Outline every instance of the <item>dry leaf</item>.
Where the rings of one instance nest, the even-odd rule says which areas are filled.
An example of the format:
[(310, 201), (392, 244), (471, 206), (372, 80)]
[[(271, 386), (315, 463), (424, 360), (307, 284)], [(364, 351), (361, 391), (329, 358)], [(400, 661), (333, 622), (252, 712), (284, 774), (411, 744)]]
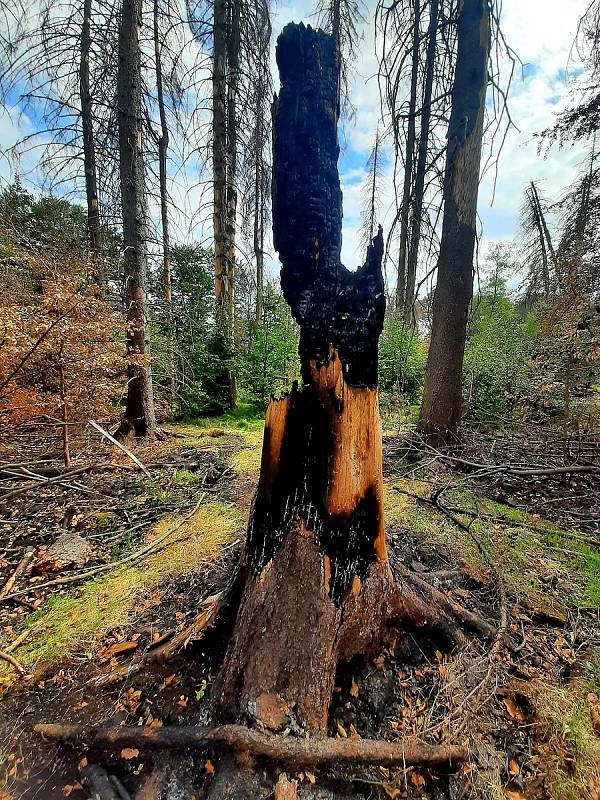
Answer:
[(83, 757), (79, 762), (78, 767), (79, 765), (79, 769), (83, 769), (88, 765), (88, 761), (86, 757)]
[(419, 787), (425, 785), (425, 779), (421, 773), (417, 771), (413, 771), (411, 775), (411, 781), (415, 787)]
[(504, 698), (503, 701), (509, 715), (514, 719), (521, 722), (525, 721), (525, 716), (521, 710), (517, 707), (514, 701), (510, 698)]
[(213, 775), (215, 771), (214, 766), (209, 758), (206, 760), (204, 767), (207, 775)]
[(338, 721), (337, 727), (338, 733), (341, 737), (346, 738), (348, 738), (348, 735), (346, 731), (342, 725)]
[(126, 760), (130, 760), (139, 757), (139, 749), (135, 748), (123, 748), (121, 751), (121, 757)]
[(350, 691), (350, 695), (355, 698), (358, 698), (359, 694), (359, 689), (358, 685), (354, 679), (353, 677)]
[(72, 793), (74, 789), (74, 786), (70, 784), (66, 784), (68, 785), (63, 786), (62, 792), (65, 797), (69, 797)]
[(386, 783), (379, 784), (386, 794), (391, 800), (395, 800), (401, 796), (401, 790)]
[(520, 774), (520, 768), (517, 762), (513, 759), (511, 759), (509, 763), (509, 770), (511, 775), (516, 776)]
[(306, 779), (309, 783), (314, 785), (316, 782), (316, 776), (312, 773), (307, 771), (305, 774)]

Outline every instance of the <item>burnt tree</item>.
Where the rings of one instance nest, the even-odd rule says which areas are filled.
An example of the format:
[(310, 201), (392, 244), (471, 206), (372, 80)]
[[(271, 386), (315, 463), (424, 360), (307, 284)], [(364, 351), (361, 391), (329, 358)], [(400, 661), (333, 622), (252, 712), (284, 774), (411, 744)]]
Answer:
[(452, 610), (443, 596), (406, 574), (400, 584), (394, 582), (387, 557), (383, 512), (382, 450), (378, 397), (378, 341), (384, 320), (385, 298), (381, 267), (383, 240), (381, 229), (368, 248), (365, 265), (352, 273), (340, 263), (342, 200), (337, 166), (338, 144), (337, 56), (334, 37), (293, 23), (283, 30), (276, 48), (282, 88), (273, 108), (274, 134), (273, 216), (275, 244), (281, 263), (282, 290), (301, 329), (299, 350), (303, 385), (279, 399), (272, 398), (267, 412), (259, 483), (251, 515), (240, 573), (242, 592), (235, 626), (220, 676), (218, 704), (222, 721), (258, 719), (264, 727), (276, 727), (263, 711), (275, 707), (304, 730), (325, 733), (337, 663), (369, 650), (379, 639), (384, 625), (392, 618), (410, 618), (412, 624), (438, 627), (451, 638), (453, 634)]

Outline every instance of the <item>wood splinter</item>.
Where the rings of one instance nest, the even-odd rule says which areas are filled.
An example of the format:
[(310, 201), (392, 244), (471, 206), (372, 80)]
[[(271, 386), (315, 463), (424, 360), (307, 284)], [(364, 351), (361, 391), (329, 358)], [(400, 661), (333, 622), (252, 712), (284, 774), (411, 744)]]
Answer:
[(392, 742), (378, 740), (318, 738), (302, 739), (264, 733), (239, 725), (223, 725), (210, 728), (197, 726), (152, 728), (135, 726), (101, 727), (92, 728), (80, 725), (58, 724), (37, 724), (34, 728), (35, 732), (50, 739), (93, 747), (135, 747), (145, 749), (183, 749), (212, 746), (229, 748), (237, 753), (272, 760), (299, 770), (337, 765), (373, 765), (389, 767), (422, 766), (435, 766), (461, 763), (468, 760), (468, 749), (460, 746), (424, 744), (411, 737)]

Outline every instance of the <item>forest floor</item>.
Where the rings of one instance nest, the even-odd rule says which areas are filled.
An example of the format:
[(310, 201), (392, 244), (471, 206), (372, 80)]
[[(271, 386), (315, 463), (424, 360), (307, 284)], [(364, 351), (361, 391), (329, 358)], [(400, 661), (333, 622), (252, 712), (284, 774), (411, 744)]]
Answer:
[[(496, 624), (505, 613), (508, 623), (507, 641), (491, 644), (471, 636), (466, 647), (453, 652), (421, 633), (392, 629), (375, 659), (347, 664), (339, 669), (330, 717), (330, 736), (394, 739), (413, 734), (426, 741), (468, 745), (473, 758), (451, 771), (367, 768), (288, 774), (298, 782), (298, 797), (325, 800), (352, 798), (549, 798), (563, 800), (600, 799), (600, 482), (595, 472), (563, 473), (564, 453), (557, 430), (537, 426), (493, 436), (472, 430), (458, 459), (421, 446), (408, 429), (389, 431), (384, 440), (385, 507), (392, 567), (401, 563), (431, 579), (449, 596)], [(70, 472), (61, 473), (58, 460), (43, 461), (49, 449), (33, 428), (0, 447), (0, 648), (17, 662), (0, 659), (0, 763), (3, 769), (0, 798), (86, 798), (79, 771), (98, 754), (45, 741), (33, 732), (35, 722), (126, 723), (146, 726), (210, 724), (212, 687), (227, 637), (219, 623), (196, 641), (192, 623), (211, 597), (226, 587), (237, 563), (258, 474), (262, 433), (261, 420), (232, 419), (169, 427), (167, 439), (134, 449), (146, 472), (99, 436), (81, 443)], [(152, 757), (132, 747), (102, 756), (101, 763), (132, 793), (152, 768)], [(600, 438), (577, 439), (578, 463), (600, 465)], [(215, 769), (207, 752), (189, 754), (200, 791)], [(183, 632), (185, 646), (161, 659), (158, 655)]]

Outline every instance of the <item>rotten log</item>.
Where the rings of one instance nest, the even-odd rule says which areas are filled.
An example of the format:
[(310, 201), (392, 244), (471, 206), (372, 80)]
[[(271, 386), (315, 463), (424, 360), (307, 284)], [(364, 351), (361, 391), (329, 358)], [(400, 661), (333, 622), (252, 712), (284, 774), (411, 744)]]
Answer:
[(345, 739), (321, 738), (308, 739), (268, 734), (239, 725), (226, 725), (207, 728), (198, 726), (153, 728), (140, 726), (91, 727), (80, 725), (56, 724), (37, 724), (34, 728), (35, 732), (49, 739), (96, 748), (113, 748), (132, 747), (148, 750), (180, 750), (207, 747), (225, 747), (232, 750), (238, 755), (247, 755), (272, 761), (291, 767), (295, 770), (346, 765), (374, 765), (387, 767), (410, 766), (435, 766), (465, 762), (468, 758), (468, 750), (464, 747), (444, 745), (431, 745), (420, 742), (414, 737), (400, 739), (394, 742), (356, 738)]

